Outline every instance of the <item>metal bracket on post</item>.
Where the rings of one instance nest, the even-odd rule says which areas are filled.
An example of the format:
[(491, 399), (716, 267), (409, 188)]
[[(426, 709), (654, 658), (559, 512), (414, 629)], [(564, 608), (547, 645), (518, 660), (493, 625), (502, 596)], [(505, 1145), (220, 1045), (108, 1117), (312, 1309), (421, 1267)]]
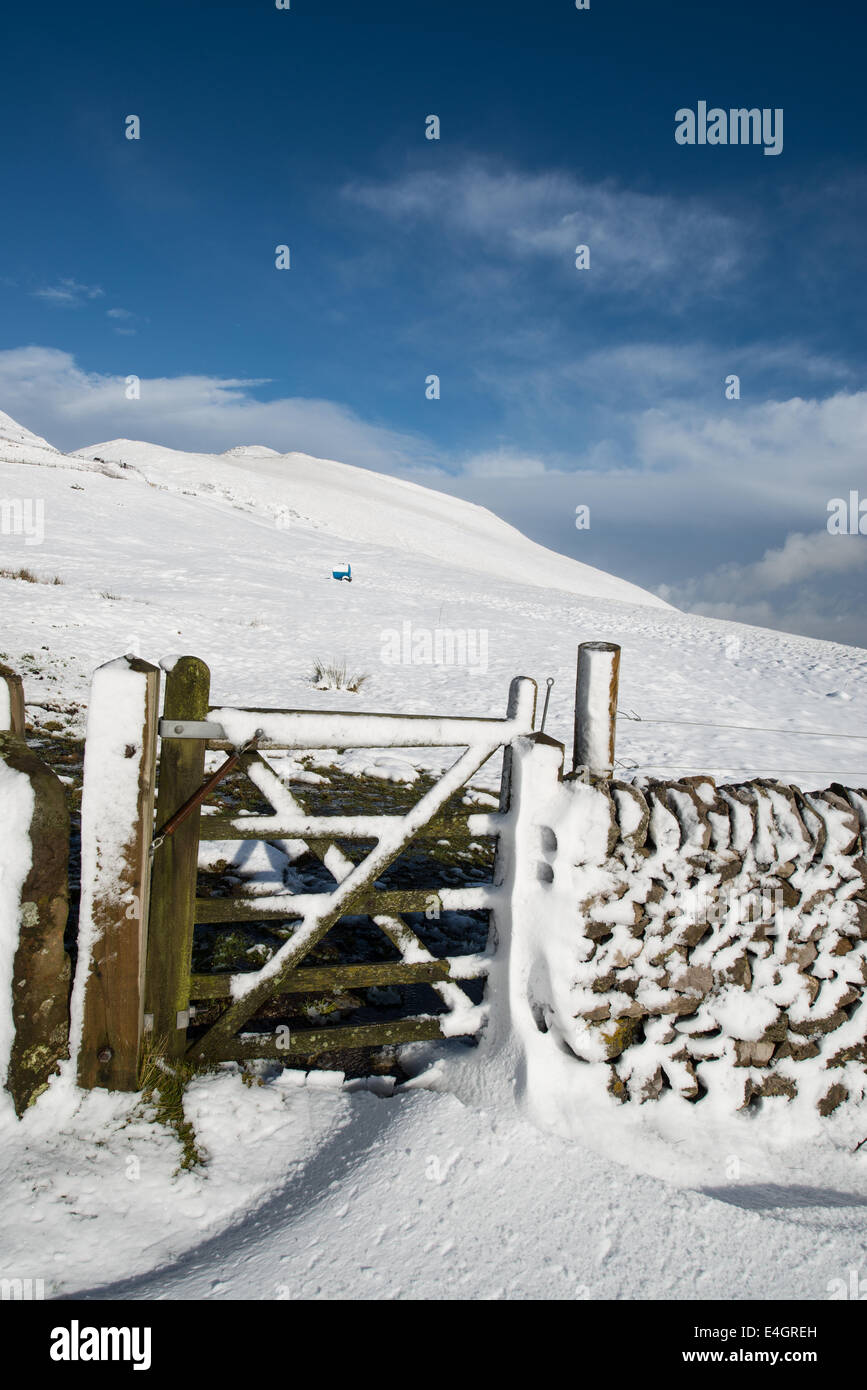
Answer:
[(211, 721), (179, 720), (160, 718), (158, 731), (161, 738), (182, 739), (189, 739), (226, 740), (226, 735), (222, 725)]

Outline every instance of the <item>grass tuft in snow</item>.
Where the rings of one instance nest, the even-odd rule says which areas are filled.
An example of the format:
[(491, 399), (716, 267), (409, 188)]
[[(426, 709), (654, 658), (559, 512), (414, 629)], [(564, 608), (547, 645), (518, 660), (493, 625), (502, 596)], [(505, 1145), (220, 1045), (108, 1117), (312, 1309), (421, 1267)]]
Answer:
[(139, 1066), (139, 1088), (142, 1092), (144, 1102), (153, 1107), (153, 1119), (175, 1130), (182, 1150), (182, 1156), (178, 1171), (205, 1165), (205, 1158), (197, 1145), (195, 1131), (185, 1114), (183, 1100), (186, 1087), (196, 1075), (216, 1070), (215, 1067), (181, 1060), (169, 1063), (164, 1056), (168, 1040), (149, 1037), (144, 1045)]
[(315, 659), (313, 672), (310, 679), (315, 688), (321, 690), (346, 690), (356, 694), (369, 678), (369, 674), (353, 674), (348, 672), (345, 660), (341, 663), (335, 661), (327, 662)]
[(55, 586), (62, 585), (64, 581), (57, 574), (51, 578), (41, 578), (32, 571), (26, 568), (13, 570), (0, 568), (0, 578), (22, 581), (33, 584), (43, 584)]

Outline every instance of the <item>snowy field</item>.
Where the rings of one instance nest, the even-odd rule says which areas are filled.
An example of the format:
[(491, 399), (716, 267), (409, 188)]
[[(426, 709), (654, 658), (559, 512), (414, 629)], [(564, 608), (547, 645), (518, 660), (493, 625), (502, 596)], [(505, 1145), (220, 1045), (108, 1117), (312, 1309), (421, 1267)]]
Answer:
[[(177, 1137), (148, 1119), (137, 1097), (77, 1092), (64, 1075), (19, 1124), (3, 1113), (0, 1274), (45, 1280), (46, 1293), (139, 1298), (331, 1298), (824, 1299), (852, 1268), (867, 1276), (867, 1144), (867, 1111), (811, 1121), (773, 1100), (757, 1115), (724, 1116), (670, 1097), (637, 1109), (589, 1096), (579, 1125), (542, 1133), (515, 1106), (506, 1077), (482, 1073), (469, 1049), (450, 1043), (412, 1050), (413, 1081), (391, 1096), (389, 1082), (344, 1084), (341, 1075), (265, 1071), (262, 1085), (246, 1086), (234, 1065), (191, 1083), (186, 1108), (209, 1162), (203, 1169), (180, 1171)], [(649, 722), (621, 721), (617, 753), (624, 766), (649, 773), (708, 771), (720, 780), (770, 774), (809, 787), (867, 784), (867, 651), (681, 614), (633, 586), (545, 551), (476, 507), (341, 465), (247, 450), (213, 458), (120, 441), (66, 459), (0, 415), (0, 497), (29, 503), (30, 533), (3, 525), (0, 570), (29, 569), (43, 584), (2, 577), (2, 660), (22, 673), (32, 722), (55, 720), (81, 735), (92, 669), (128, 651), (155, 661), (186, 651), (211, 665), (213, 704), (500, 716), (513, 675), (555, 678), (546, 730), (570, 748), (576, 644), (594, 638), (622, 644), (621, 705)], [(438, 628), (472, 634), (473, 666), (390, 662), (396, 632), (410, 651)], [(309, 676), (317, 657), (369, 677), (358, 694), (314, 689)], [(362, 766), (409, 781), (430, 760), (422, 749), (363, 756)], [(353, 583), (335, 583), (332, 565), (351, 561)]]

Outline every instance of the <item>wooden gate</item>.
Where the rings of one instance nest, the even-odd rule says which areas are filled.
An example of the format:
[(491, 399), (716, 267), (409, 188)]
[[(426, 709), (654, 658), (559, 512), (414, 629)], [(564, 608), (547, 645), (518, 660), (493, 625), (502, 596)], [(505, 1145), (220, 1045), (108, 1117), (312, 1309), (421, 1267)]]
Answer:
[[(209, 707), (209, 671), (202, 661), (184, 656), (169, 671), (160, 726), (161, 749), (144, 994), (144, 1026), (163, 1055), (201, 1060), (308, 1057), (327, 1050), (369, 1047), (474, 1033), (484, 1020), (484, 1006), (474, 1006), (458, 981), (485, 976), (488, 955), (434, 957), (403, 915), (423, 911), (435, 892), (444, 910), (496, 910), (497, 868), (492, 886), (386, 891), (375, 886), (382, 873), (421, 835), (447, 835), (459, 826), (474, 837), (498, 836), (508, 805), (509, 743), (533, 730), (537, 684), (524, 676), (511, 682), (506, 718), (471, 718)], [(456, 761), (405, 815), (309, 815), (266, 759), (267, 750), (423, 747), (463, 748)], [(200, 840), (302, 840), (332, 876), (335, 885), (330, 892), (223, 898), (196, 897)], [(346, 1027), (244, 1032), (262, 1006), (278, 997), (367, 986), (430, 984), (446, 1007), (442, 1013)], [(195, 925), (272, 921), (296, 923), (291, 936), (259, 970), (241, 973), (190, 974)], [(198, 808), (166, 839), (158, 833), (202, 786), (206, 749), (238, 749), (255, 742), (255, 749), (242, 753), (238, 765), (273, 807), (273, 815), (201, 814)], [(326, 965), (301, 964), (342, 917), (368, 915), (396, 947), (400, 960)], [(455, 816), (446, 806), (500, 747), (506, 750), (499, 812)], [(215, 1001), (227, 1005), (203, 1031), (187, 1036), (198, 1005), (212, 1010)], [(357, 865), (346, 853), (347, 842), (371, 842), (371, 848)]]

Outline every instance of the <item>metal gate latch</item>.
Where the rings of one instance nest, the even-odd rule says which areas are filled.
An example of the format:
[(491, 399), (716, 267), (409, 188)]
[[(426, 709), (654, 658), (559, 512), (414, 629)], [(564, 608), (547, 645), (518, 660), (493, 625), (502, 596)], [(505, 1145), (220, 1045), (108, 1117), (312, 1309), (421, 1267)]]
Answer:
[(162, 829), (154, 838), (150, 847), (151, 856), (175, 831), (192, 813), (215, 787), (234, 769), (245, 754), (255, 750), (263, 733), (263, 729), (257, 729), (252, 737), (241, 747), (235, 750), (225, 761), (179, 809), (171, 816)]

